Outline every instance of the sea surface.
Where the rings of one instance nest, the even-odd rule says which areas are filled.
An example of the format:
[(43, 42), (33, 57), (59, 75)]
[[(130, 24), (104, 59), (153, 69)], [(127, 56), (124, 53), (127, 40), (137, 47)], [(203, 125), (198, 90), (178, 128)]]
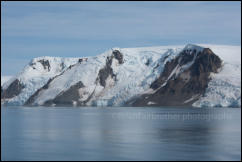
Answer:
[(241, 108), (187, 108), (165, 107), (156, 108), (148, 107), (83, 107), (79, 108), (75, 107), (6, 107), (2, 106), (1, 111), (1, 160), (241, 160)]

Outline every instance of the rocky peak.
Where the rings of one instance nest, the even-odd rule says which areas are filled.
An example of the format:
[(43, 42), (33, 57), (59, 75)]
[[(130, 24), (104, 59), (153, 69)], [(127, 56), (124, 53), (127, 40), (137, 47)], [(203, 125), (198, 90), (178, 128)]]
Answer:
[(50, 65), (49, 60), (42, 59), (42, 60), (37, 61), (39, 62), (43, 65), (44, 69), (48, 69), (49, 72), (50, 70)]
[(124, 63), (123, 59), (123, 55), (119, 50), (115, 50), (112, 52), (112, 56), (114, 56), (114, 58), (118, 60), (119, 64), (123, 64)]
[(217, 72), (220, 67), (221, 67), (222, 63), (221, 59), (208, 48), (199, 48), (201, 47), (191, 48), (194, 47), (190, 45), (185, 47), (183, 51), (174, 59), (166, 63), (163, 71), (160, 75), (160, 77), (153, 82), (150, 87), (154, 90), (154, 94), (145, 94), (143, 95), (133, 103), (133, 106), (148, 106), (148, 103), (154, 103), (153, 105), (160, 106), (158, 105), (169, 106), (177, 106), (190, 105), (196, 101), (201, 95), (203, 95), (210, 79), (210, 72)]

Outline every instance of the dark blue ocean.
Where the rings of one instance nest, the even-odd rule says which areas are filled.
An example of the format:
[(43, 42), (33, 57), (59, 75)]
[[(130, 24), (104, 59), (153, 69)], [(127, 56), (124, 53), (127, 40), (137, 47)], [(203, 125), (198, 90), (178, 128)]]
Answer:
[(6, 107), (2, 106), (1, 111), (1, 160), (241, 160), (241, 108), (180, 108), (164, 107), (160, 108), (134, 107), (83, 107), (79, 108), (69, 107)]

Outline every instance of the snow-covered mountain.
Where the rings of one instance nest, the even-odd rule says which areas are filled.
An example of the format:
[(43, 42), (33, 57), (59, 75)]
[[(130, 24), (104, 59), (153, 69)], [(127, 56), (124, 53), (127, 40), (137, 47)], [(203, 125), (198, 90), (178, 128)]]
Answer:
[(3, 84), (1, 96), (3, 104), (28, 105), (44, 105), (59, 106), (63, 105), (82, 106), (175, 106), (183, 106), (192, 105), (198, 107), (212, 107), (216, 106), (229, 107), (241, 107), (241, 46), (205, 45), (195, 45), (189, 44), (185, 46), (167, 46), (153, 47), (131, 48), (117, 48), (111, 49), (95, 57), (81, 58), (61, 58), (43, 57), (34, 59), (15, 77)]
[(3, 83), (1, 87), (2, 87), (3, 93), (2, 91), (1, 96), (2, 102), (3, 100), (5, 104), (16, 105), (21, 105), (25, 103), (28, 98), (32, 95), (40, 88), (46, 84), (51, 78), (55, 77), (66, 70), (69, 66), (76, 64), (78, 62), (79, 58), (66, 58), (52, 57), (48, 57), (44, 56), (46, 57), (40, 57), (32, 59), (29, 64), (25, 66), (23, 70), (18, 74), (17, 75), (12, 77), (7, 81)]

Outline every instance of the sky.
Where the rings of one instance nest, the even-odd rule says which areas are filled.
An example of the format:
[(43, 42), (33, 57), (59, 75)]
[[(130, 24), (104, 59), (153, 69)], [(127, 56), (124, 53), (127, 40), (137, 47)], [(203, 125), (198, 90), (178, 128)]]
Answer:
[(83, 2), (77, 1), (67, 2), (56, 2), (52, 1), (42, 2), (10, 2), (12, 1), (5, 2), (1, 1), (1, 75), (15, 75), (33, 58), (43, 56), (75, 57), (94, 56), (104, 52), (109, 49), (115, 47), (125, 48), (134, 47), (172, 45), (185, 45), (189, 43), (214, 44), (241, 45), (241, 2), (153, 2), (144, 1), (122, 2)]

